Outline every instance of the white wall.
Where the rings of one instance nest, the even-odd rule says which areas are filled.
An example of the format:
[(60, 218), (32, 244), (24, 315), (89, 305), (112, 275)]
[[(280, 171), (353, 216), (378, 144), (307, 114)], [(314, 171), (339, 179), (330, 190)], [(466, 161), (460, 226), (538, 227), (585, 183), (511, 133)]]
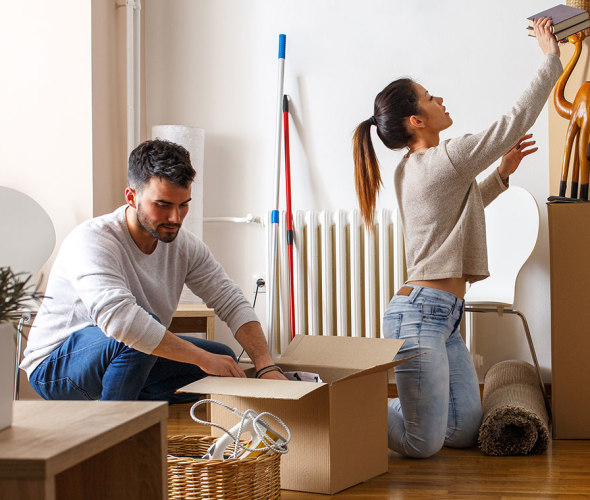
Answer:
[[(20, 190), (35, 199), (50, 215), (56, 230), (56, 245), (54, 253), (42, 270), (46, 280), (58, 248), (66, 235), (78, 224), (92, 217), (112, 210), (123, 203), (123, 193), (126, 182), (125, 79), (124, 65), (125, 37), (121, 35), (125, 20), (125, 8), (117, 9), (116, 0), (33, 0), (25, 2), (3, 2), (0, 8), (0, 64), (3, 76), (0, 80), (0, 132), (2, 147), (0, 157), (0, 185)], [(24, 250), (35, 251), (29, 241), (11, 239), (11, 235), (3, 235), (2, 244), (18, 245)], [(38, 397), (21, 376), (21, 398)]]
[[(56, 231), (56, 250), (72, 228), (93, 215), (92, 156), (92, 83), (91, 52), (91, 1), (69, 0), (54, 1), (33, 0), (25, 2), (3, 2), (0, 11), (0, 66), (2, 70), (0, 81), (0, 185), (19, 190), (36, 200), (49, 213)], [(8, 234), (3, 234), (1, 245), (19, 245), (23, 252), (36, 250), (25, 240), (16, 240)], [(25, 377), (21, 376), (20, 399), (38, 399)], [(41, 270), (46, 281), (55, 252)]]
[[(48, 1), (44, 0), (33, 0), (25, 2), (3, 2), (0, 12), (0, 65), (3, 75), (0, 79), (0, 130), (2, 146), (0, 157), (0, 184), (19, 190), (32, 197), (48, 212), (54, 223), (57, 235), (57, 246), (75, 225), (92, 216), (92, 98), (91, 49), (91, 2), (75, 0)], [(11, 242), (25, 246), (28, 242)], [(8, 241), (11, 235), (2, 235)]]
[[(547, 0), (501, 1), (486, 5), (466, 0), (442, 1), (338, 0), (146, 0), (147, 125), (175, 123), (205, 128), (204, 217), (260, 215), (272, 207), (273, 159), (274, 147), (278, 33), (287, 34), (285, 92), (290, 95), (295, 124), (291, 126), (292, 191), (294, 208), (352, 208), (356, 207), (350, 139), (355, 126), (372, 114), (374, 97), (387, 83), (401, 76), (411, 76), (435, 94), (443, 96), (455, 123), (441, 138), (479, 131), (510, 107), (525, 87), (542, 56), (533, 38), (526, 37), (526, 17), (553, 5)], [(532, 130), (541, 149), (526, 160), (511, 181), (530, 190), (539, 202), (542, 220), (539, 244), (520, 276), (516, 305), (527, 314), (541, 364), (546, 372), (550, 365), (550, 330), (548, 252), (545, 200), (548, 195), (548, 148), (547, 115), (545, 110)], [(206, 224), (204, 238), (229, 273), (252, 298), (253, 274), (265, 272), (264, 233), (262, 227)], [(494, 362), (512, 357), (530, 360), (520, 325), (508, 318), (495, 321), (484, 318), (477, 321), (478, 342), (485, 361), (481, 374)], [(379, 206), (395, 205), (392, 183), (393, 169), (402, 154), (386, 150), (376, 139), (385, 185)], [(218, 338), (226, 339), (229, 333), (217, 323)], [(257, 311), (264, 320), (265, 300), (258, 301)]]

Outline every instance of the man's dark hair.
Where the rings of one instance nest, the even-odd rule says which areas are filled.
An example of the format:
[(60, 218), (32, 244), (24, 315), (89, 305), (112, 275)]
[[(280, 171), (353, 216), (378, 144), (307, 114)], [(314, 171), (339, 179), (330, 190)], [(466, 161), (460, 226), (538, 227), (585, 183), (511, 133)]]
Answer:
[(183, 147), (175, 143), (165, 140), (156, 139), (146, 141), (138, 145), (130, 154), (127, 178), (129, 186), (140, 191), (153, 177), (164, 179), (175, 185), (186, 188), (193, 182), (196, 173), (191, 164), (189, 152)]

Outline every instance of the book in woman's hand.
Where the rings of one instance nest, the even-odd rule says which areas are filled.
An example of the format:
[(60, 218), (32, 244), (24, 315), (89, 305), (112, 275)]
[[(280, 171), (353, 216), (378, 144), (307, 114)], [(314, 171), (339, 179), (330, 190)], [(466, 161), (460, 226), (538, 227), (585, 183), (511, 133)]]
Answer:
[(527, 18), (529, 21), (529, 28), (532, 29), (534, 21), (544, 17), (552, 18), (554, 34), (562, 31), (569, 27), (576, 25), (590, 18), (588, 11), (584, 9), (575, 8), (570, 6), (560, 4), (531, 16)]

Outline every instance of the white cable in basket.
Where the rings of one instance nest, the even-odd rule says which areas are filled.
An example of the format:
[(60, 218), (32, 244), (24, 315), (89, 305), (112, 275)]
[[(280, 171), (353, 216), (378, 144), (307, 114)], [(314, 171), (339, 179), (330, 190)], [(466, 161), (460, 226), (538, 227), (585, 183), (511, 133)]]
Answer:
[[(192, 419), (201, 424), (213, 426), (221, 430), (225, 433), (210, 447), (203, 459), (222, 459), (224, 450), (231, 444), (235, 443), (234, 453), (228, 458), (238, 458), (255, 457), (263, 454), (270, 450), (283, 454), (288, 452), (287, 444), (291, 441), (291, 433), (286, 424), (277, 416), (268, 412), (257, 413), (251, 409), (242, 412), (214, 399), (202, 399), (194, 404), (191, 408), (190, 413)], [(231, 411), (241, 418), (239, 423), (229, 430), (218, 424), (200, 419), (195, 415), (195, 411), (198, 406), (208, 403), (215, 403)], [(280, 424), (286, 432), (287, 438), (280, 435), (265, 422), (264, 417), (270, 417)], [(239, 441), (243, 433), (250, 433), (252, 439), (246, 446)]]

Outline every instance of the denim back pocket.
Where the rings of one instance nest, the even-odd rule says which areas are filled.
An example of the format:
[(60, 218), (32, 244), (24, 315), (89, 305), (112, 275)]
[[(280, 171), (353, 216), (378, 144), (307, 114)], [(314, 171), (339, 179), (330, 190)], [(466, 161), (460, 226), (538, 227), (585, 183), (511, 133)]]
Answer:
[(398, 339), (400, 335), (402, 313), (385, 313), (383, 320), (383, 337), (385, 338)]

